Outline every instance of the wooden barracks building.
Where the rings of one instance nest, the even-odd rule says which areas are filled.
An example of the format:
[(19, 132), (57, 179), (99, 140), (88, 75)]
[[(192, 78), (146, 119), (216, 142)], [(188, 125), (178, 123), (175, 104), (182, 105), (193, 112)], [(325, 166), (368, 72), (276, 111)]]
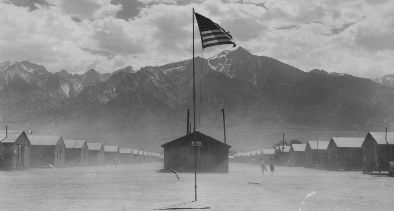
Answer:
[(289, 165), (292, 166), (305, 166), (305, 154), (306, 144), (291, 144), (290, 148), (289, 157)]
[(104, 165), (105, 164), (104, 159), (104, 144), (102, 143), (95, 143), (87, 142), (88, 152), (88, 164), (94, 166), (100, 165)]
[(53, 135), (28, 135), (29, 139), (31, 143), (31, 167), (63, 167), (65, 159), (65, 145), (62, 137)]
[(119, 147), (119, 159), (120, 163), (125, 164), (127, 164), (131, 162), (132, 156), (132, 148), (130, 147)]
[(306, 167), (314, 167), (318, 166), (321, 167), (326, 165), (327, 159), (327, 150), (329, 143), (329, 141), (308, 141), (305, 151)]
[(25, 132), (18, 130), (8, 130), (4, 131), (0, 131), (0, 169), (6, 170), (19, 169), (25, 169), (30, 167), (30, 148), (29, 148), (31, 144)]
[(64, 140), (65, 146), (65, 159), (66, 165), (71, 166), (86, 166), (88, 161), (88, 149), (86, 140), (74, 139), (66, 139)]
[(118, 166), (117, 165), (119, 161), (119, 146), (111, 145), (104, 145), (104, 154), (105, 164), (112, 164), (116, 166)]
[(363, 171), (377, 171), (379, 170), (384, 171), (389, 171), (389, 162), (394, 160), (394, 132), (369, 132), (366, 137), (362, 145), (363, 157)]
[(263, 155), (261, 155), (265, 163), (268, 164), (272, 161), (273, 162), (275, 154), (275, 149), (270, 149), (264, 148), (263, 150), (262, 148), (262, 152), (261, 154)]
[(363, 159), (362, 150), (362, 144), (365, 138), (349, 137), (332, 137), (327, 148), (327, 168), (332, 169), (343, 169), (348, 170), (361, 169), (362, 165), (362, 157)]
[(205, 172), (228, 173), (228, 156), (229, 150), (231, 146), (224, 143), (202, 133), (198, 131), (196, 131), (162, 145), (164, 149), (164, 170), (168, 171), (173, 170), (180, 172), (190, 172), (194, 171), (194, 150), (192, 146), (192, 141), (197, 141), (201, 142), (201, 146), (196, 148), (198, 148), (197, 171), (200, 172)]
[(290, 148), (292, 147), (285, 145), (277, 145), (275, 151), (275, 158), (277, 162), (278, 165), (286, 165), (288, 164)]

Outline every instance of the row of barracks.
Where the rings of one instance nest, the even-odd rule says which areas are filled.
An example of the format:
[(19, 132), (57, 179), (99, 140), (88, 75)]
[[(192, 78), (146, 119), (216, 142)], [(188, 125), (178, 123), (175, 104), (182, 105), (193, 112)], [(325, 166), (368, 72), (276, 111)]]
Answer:
[(139, 161), (154, 160), (159, 160), (163, 157), (158, 153), (141, 151), (128, 147), (121, 147), (113, 145), (107, 145), (103, 143), (88, 142), (82, 139), (65, 139), (61, 136), (51, 135), (36, 135), (28, 134), (22, 130), (6, 130), (0, 132), (0, 170), (25, 169), (32, 167), (49, 167), (53, 168), (57, 167), (80, 166), (98, 166), (111, 165), (126, 164)]
[[(280, 165), (314, 167), (323, 168), (331, 170), (363, 170), (364, 172), (381, 171), (389, 171), (390, 163), (394, 164), (394, 132), (370, 132), (364, 137), (333, 137), (327, 140), (322, 139), (314, 141), (309, 141), (305, 144), (280, 145), (275, 147), (274, 160), (276, 164)], [(256, 153), (250, 152), (236, 153), (232, 158), (237, 161), (250, 162), (256, 162), (263, 154)]]

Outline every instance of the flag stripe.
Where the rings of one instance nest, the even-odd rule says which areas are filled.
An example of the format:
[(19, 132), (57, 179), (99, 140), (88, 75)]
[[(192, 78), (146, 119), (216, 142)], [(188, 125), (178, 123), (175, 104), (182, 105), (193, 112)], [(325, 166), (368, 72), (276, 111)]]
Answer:
[(210, 47), (218, 45), (227, 44), (231, 44), (235, 45), (235, 43), (231, 41), (222, 41), (224, 42), (219, 42), (208, 44), (204, 44), (203, 47), (204, 48)]
[(218, 41), (225, 41), (226, 40), (231, 41), (231, 40), (225, 37), (226, 38), (216, 38), (204, 39), (204, 43), (205, 43), (217, 40)]
[(210, 33), (218, 33), (216, 32), (222, 33), (222, 31), (218, 29), (217, 30), (213, 30), (201, 31), (201, 35), (204, 35)]
[(222, 40), (214, 39), (216, 40), (211, 40), (203, 43), (205, 44), (203, 45), (208, 44), (222, 42), (228, 42), (226, 41), (233, 43), (233, 41), (226, 39), (220, 39)]
[(225, 34), (222, 32), (212, 32), (214, 33), (209, 33), (202, 35), (204, 34), (201, 35), (202, 37), (207, 36), (214, 35)]
[(218, 39), (225, 38), (230, 39), (227, 35), (221, 34), (220, 35), (216, 35), (204, 36), (202, 37), (203, 41), (206, 41), (208, 39), (217, 38)]

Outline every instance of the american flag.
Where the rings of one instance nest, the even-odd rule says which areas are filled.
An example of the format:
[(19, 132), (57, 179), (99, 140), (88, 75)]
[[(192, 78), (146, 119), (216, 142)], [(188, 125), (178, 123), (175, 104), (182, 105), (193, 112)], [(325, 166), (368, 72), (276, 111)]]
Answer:
[(232, 37), (229, 32), (227, 32), (221, 27), (208, 18), (205, 17), (197, 13), (195, 13), (196, 19), (200, 30), (200, 34), (202, 43), (202, 47), (203, 49), (208, 47), (225, 44), (233, 44), (233, 48), (237, 45), (232, 41)]

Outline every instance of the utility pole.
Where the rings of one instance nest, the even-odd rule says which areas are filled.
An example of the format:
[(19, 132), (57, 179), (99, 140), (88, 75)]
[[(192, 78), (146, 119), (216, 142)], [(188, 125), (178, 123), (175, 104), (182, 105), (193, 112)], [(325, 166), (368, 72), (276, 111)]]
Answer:
[(388, 143), (387, 139), (388, 127), (386, 123), (385, 130), (385, 139), (387, 145)]
[(226, 130), (225, 115), (225, 111), (223, 107), (222, 111), (223, 117), (223, 122), (224, 136), (224, 142), (226, 145)]
[(320, 167), (320, 163), (319, 150), (319, 138), (317, 138), (317, 158), (318, 164)]
[(186, 128), (187, 126), (186, 130), (187, 128), (186, 134), (189, 134), (190, 132), (189, 126), (190, 118), (190, 109), (187, 109), (187, 117)]

